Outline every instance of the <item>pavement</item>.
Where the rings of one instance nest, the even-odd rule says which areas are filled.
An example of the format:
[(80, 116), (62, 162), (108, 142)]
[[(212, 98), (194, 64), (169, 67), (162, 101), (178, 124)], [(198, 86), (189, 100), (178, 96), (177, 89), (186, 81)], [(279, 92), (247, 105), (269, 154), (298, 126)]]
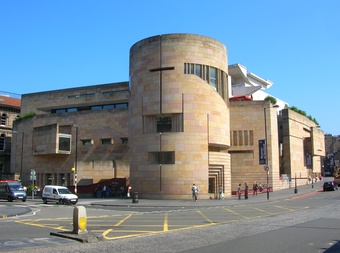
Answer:
[(233, 196), (222, 199), (200, 199), (198, 196), (198, 201), (196, 202), (191, 199), (185, 200), (165, 200), (143, 199), (138, 199), (138, 203), (133, 203), (133, 199), (123, 199), (101, 198), (103, 199), (94, 198), (90, 200), (80, 201), (79, 205), (84, 203), (88, 204), (102, 206), (135, 206), (137, 205), (145, 207), (203, 207), (220, 206), (224, 206), (240, 204), (248, 204), (264, 202), (281, 200), (282, 199), (293, 198), (304, 195), (314, 192), (318, 191), (322, 191), (323, 182), (318, 182), (311, 185), (305, 185), (297, 187), (295, 192), (295, 187), (290, 188), (276, 191), (272, 192), (269, 192), (269, 197), (266, 192), (262, 193), (258, 193), (255, 197), (251, 193), (246, 201), (243, 195), (240, 201), (237, 196)]

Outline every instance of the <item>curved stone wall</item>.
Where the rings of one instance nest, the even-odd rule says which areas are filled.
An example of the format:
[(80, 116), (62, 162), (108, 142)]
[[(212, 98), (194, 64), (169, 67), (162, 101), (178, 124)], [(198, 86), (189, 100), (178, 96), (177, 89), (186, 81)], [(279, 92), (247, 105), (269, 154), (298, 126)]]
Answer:
[[(228, 85), (227, 80), (228, 67), (226, 47), (220, 42), (208, 37), (188, 34), (169, 34), (147, 38), (136, 43), (130, 48), (130, 84), (131, 94), (129, 102), (129, 145), (131, 149), (130, 180), (134, 191), (138, 191), (141, 198), (165, 199), (191, 199), (191, 187), (194, 182), (200, 189), (200, 198), (214, 197), (217, 185), (222, 184), (226, 192), (230, 192), (230, 159), (227, 150), (230, 144), (229, 133)], [(209, 154), (214, 154), (212, 160)]]

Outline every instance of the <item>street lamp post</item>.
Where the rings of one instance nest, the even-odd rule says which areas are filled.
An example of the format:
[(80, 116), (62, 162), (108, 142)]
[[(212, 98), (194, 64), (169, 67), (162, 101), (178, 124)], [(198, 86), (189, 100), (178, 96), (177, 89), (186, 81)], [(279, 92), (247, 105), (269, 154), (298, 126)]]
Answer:
[(21, 151), (21, 159), (20, 174), (19, 179), (22, 180), (23, 166), (23, 155), (24, 151), (23, 153), (24, 147), (24, 132), (22, 132), (22, 136)]
[(265, 170), (267, 174), (267, 178), (266, 176), (267, 182), (267, 198), (269, 201), (269, 174), (268, 157), (268, 145), (267, 132), (266, 115), (266, 109), (275, 108), (279, 107), (278, 105), (274, 105), (273, 107), (264, 108), (264, 114), (265, 132), (265, 161), (266, 165), (265, 166)]
[(76, 129), (75, 147), (75, 153), (74, 168), (73, 166), (72, 171), (74, 175), (74, 188), (75, 186), (74, 191), (76, 195), (77, 193), (77, 163), (78, 157), (77, 159), (78, 149), (78, 127), (77, 125), (73, 125)]

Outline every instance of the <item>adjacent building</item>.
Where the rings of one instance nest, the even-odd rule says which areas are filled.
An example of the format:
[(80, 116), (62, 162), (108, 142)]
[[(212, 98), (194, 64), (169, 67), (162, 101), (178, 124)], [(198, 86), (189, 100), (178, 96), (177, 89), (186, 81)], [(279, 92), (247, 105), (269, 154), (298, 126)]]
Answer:
[(8, 179), (14, 177), (11, 173), (10, 166), (11, 142), (13, 131), (12, 132), (13, 121), (19, 116), (20, 112), (21, 101), (19, 97), (14, 94), (12, 94), (1, 92), (0, 99), (0, 117), (1, 115), (0, 124), (0, 180)]

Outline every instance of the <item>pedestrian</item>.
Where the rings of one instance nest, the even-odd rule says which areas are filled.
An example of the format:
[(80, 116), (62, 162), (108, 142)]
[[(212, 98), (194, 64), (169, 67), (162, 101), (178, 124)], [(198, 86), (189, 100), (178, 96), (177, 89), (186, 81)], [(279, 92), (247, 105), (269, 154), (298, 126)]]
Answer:
[(193, 201), (197, 201), (198, 199), (198, 194), (199, 190), (197, 186), (194, 184), (193, 183), (192, 189), (191, 187), (192, 193)]
[(253, 187), (253, 196), (257, 196), (257, 194), (258, 186), (256, 182), (254, 182)]
[(132, 188), (130, 184), (129, 185), (128, 184), (127, 195), (128, 200), (131, 196), (132, 191), (131, 193), (132, 189)]
[(261, 193), (263, 191), (263, 187), (261, 181), (259, 184), (259, 189)]
[(106, 189), (107, 191), (106, 185), (104, 185), (102, 191), (102, 197), (101, 195), (102, 199), (104, 197), (105, 199), (106, 195)]
[(240, 201), (241, 197), (241, 183), (240, 183), (237, 188), (238, 194), (238, 198)]
[(223, 188), (221, 184), (219, 187), (219, 189), (220, 199), (224, 199), (224, 197)]
[(248, 199), (248, 188), (249, 190), (247, 183), (245, 183), (245, 199)]

